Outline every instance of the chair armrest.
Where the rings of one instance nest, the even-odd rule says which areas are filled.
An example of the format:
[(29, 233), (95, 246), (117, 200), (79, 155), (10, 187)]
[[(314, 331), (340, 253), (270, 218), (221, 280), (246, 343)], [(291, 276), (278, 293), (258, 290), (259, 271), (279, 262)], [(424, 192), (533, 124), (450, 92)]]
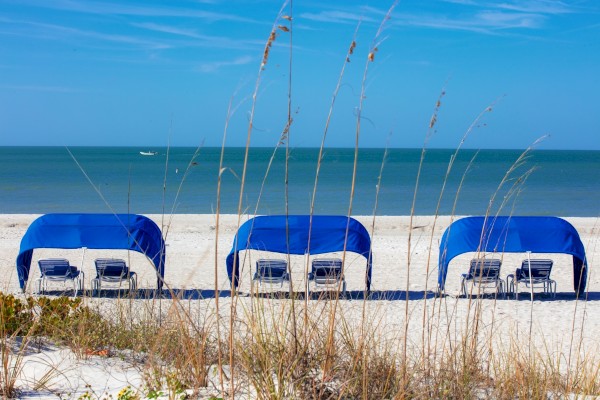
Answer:
[[(517, 268), (515, 271), (515, 274), (513, 275), (513, 279), (517, 280), (521, 277), (523, 273), (521, 268)], [(528, 279), (527, 277), (526, 279)]]
[(515, 275), (513, 274), (509, 274), (508, 276), (507, 274), (506, 281), (507, 287), (507, 291), (509, 290), (509, 286), (512, 286), (514, 290)]

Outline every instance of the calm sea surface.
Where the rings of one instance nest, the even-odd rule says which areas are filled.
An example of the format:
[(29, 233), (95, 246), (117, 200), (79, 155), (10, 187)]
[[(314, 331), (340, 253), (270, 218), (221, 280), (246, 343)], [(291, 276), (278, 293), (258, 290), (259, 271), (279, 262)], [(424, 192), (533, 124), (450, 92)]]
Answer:
[[(65, 147), (0, 147), (0, 213), (101, 212), (164, 213), (212, 213), (216, 211), (220, 148), (201, 148), (194, 158), (195, 148), (170, 148), (168, 156), (166, 148), (71, 147), (72, 157)], [(533, 151), (518, 165), (514, 165), (522, 151), (502, 150), (461, 150), (448, 173), (448, 169), (454, 150), (435, 149), (426, 152), (417, 193), (415, 214), (430, 215), (435, 213), (443, 190), (439, 210), (440, 214), (472, 215), (485, 213), (488, 208), (494, 213), (522, 215), (600, 216), (600, 151)], [(378, 215), (410, 215), (421, 153), (421, 149), (390, 149), (384, 163), (384, 149), (360, 149), (352, 210), (352, 215), (372, 215), (375, 208)], [(285, 149), (278, 150), (268, 173), (267, 168), (274, 149), (251, 149), (242, 199), (242, 212), (272, 214), (285, 212)], [(316, 214), (347, 214), (350, 205), (354, 149), (326, 149), (320, 171), (315, 206)], [(290, 151), (287, 192), (289, 213), (309, 213), (317, 165), (318, 149), (297, 148)], [(237, 213), (245, 149), (230, 148), (225, 151), (220, 199), (222, 213)], [(158, 156), (142, 156), (139, 151), (157, 150)]]

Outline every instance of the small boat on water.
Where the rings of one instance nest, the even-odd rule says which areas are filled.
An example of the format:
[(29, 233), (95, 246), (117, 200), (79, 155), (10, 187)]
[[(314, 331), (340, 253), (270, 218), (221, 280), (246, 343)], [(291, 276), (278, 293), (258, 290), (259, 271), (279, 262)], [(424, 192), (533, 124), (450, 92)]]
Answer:
[(145, 151), (139, 151), (140, 155), (147, 156), (154, 156), (158, 154), (158, 152), (152, 151), (143, 152)]

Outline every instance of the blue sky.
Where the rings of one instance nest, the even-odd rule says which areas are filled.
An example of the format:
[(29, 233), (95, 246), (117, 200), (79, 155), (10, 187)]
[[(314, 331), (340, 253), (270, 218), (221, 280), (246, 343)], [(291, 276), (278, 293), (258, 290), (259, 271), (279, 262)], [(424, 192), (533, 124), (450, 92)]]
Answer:
[[(170, 144), (177, 146), (221, 146), (229, 101), (232, 97), (235, 111), (229, 119), (227, 146), (245, 145), (254, 89), (267, 39), (274, 24), (292, 27), (292, 99), (293, 121), (290, 137), (291, 146), (319, 146), (334, 90), (347, 52), (356, 32), (356, 49), (346, 67), (325, 145), (333, 147), (353, 147), (363, 75), (368, 64), (361, 118), (360, 147), (422, 147), (438, 96), (445, 91), (430, 147), (455, 148), (480, 112), (491, 106), (464, 143), (467, 148), (526, 148), (542, 135), (549, 135), (539, 147), (550, 149), (600, 149), (600, 114), (597, 104), (600, 88), (600, 4), (597, 0), (567, 1), (531, 0), (476, 1), (472, 0), (406, 0), (399, 3), (383, 26), (374, 62), (367, 62), (368, 54), (392, 1), (294, 1), (292, 12), (287, 5), (283, 14), (293, 16), (293, 23), (277, 17), (284, 3), (277, 1), (197, 0), (177, 1), (1, 0), (0, 5), (0, 145), (93, 145), (138, 146), (142, 149)], [(279, 30), (260, 80), (254, 117), (253, 146), (275, 146), (287, 119), (290, 48), (290, 33)]]

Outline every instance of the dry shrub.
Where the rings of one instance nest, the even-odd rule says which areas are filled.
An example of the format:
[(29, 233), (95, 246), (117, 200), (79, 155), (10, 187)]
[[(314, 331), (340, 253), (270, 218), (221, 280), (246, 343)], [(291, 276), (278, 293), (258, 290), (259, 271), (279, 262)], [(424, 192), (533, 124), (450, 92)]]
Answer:
[(170, 390), (176, 390), (192, 389), (196, 392), (208, 385), (208, 376), (210, 367), (217, 363), (217, 340), (210, 317), (201, 319), (201, 324), (197, 325), (192, 321), (189, 313), (182, 308), (180, 301), (176, 300), (166, 318), (158, 328), (152, 338), (148, 338), (149, 351), (145, 369), (151, 373), (145, 375), (148, 386), (157, 390), (166, 384)]

